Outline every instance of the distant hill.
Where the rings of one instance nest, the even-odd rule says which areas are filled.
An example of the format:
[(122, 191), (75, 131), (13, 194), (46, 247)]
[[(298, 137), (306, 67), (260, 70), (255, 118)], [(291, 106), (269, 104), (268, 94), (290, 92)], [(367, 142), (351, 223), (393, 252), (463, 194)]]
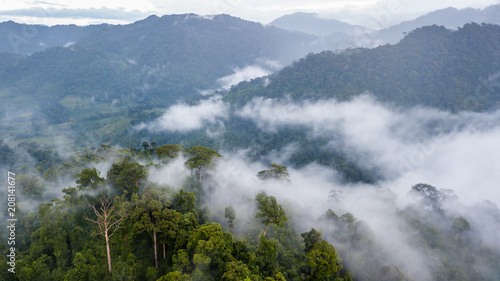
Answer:
[(82, 27), (74, 25), (58, 25), (50, 27), (42, 25), (33, 25), (14, 23), (16, 22), (11, 21), (0, 23), (0, 52), (6, 52), (27, 55), (53, 47), (69, 45), (79, 41), (80, 39), (94, 30), (98, 29), (102, 26), (95, 25)]
[(483, 9), (478, 9), (468, 8), (464, 9), (448, 8), (429, 13), (429, 14), (419, 17), (411, 21), (405, 21), (396, 25), (376, 32), (370, 35), (370, 37), (375, 38), (382, 44), (388, 43), (393, 44), (398, 42), (404, 36), (403, 33), (407, 33), (417, 28), (430, 25), (441, 25), (450, 28), (455, 28), (463, 26), (464, 24), (473, 22), (478, 23), (500, 24), (500, 4), (489, 6)]
[(298, 12), (293, 14), (283, 16), (272, 21), (269, 25), (278, 27), (287, 30), (298, 31), (319, 36), (324, 36), (332, 34), (352, 34), (356, 29), (361, 27), (353, 25), (334, 19), (322, 19), (315, 13), (310, 13)]
[(386, 45), (371, 49), (357, 48), (340, 53), (326, 52), (312, 54), (275, 74), (267, 78), (268, 82), (264, 83), (262, 79), (241, 83), (224, 98), (234, 104), (242, 105), (254, 97), (259, 96), (278, 98), (289, 96), (297, 100), (335, 98), (341, 100), (347, 100), (366, 91), (370, 92), (381, 101), (406, 106), (422, 105), (454, 111), (461, 110), (486, 110), (495, 106), (500, 99), (500, 90), (496, 81), (487, 81), (488, 77), (496, 77), (500, 70), (500, 26), (493, 25), (468, 24), (455, 31), (436, 25), (420, 28), (412, 31), (396, 45)]
[[(311, 42), (315, 40), (314, 36), (270, 27), (226, 15), (222, 15), (206, 18), (191, 14), (158, 17), (154, 15), (130, 25), (99, 25), (78, 34), (76, 43), (46, 49), (24, 57), (11, 54), (0, 54), (0, 95), (5, 102), (2, 107), (7, 117), (0, 124), (2, 134), (14, 139), (31, 138), (37, 134), (50, 142), (53, 135), (64, 134), (70, 129), (78, 133), (85, 132), (80, 138), (89, 138), (91, 142), (108, 141), (125, 132), (132, 120), (140, 119), (181, 100), (188, 100), (199, 95), (199, 91), (217, 87), (216, 79), (234, 73), (234, 69), (268, 61), (284, 65), (295, 59), (305, 55)], [(56, 29), (40, 29), (37, 34), (50, 34), (50, 30), (73, 29), (61, 26)], [(77, 38), (67, 35), (53, 41), (61, 43)], [(8, 23), (19, 28), (21, 25)]]

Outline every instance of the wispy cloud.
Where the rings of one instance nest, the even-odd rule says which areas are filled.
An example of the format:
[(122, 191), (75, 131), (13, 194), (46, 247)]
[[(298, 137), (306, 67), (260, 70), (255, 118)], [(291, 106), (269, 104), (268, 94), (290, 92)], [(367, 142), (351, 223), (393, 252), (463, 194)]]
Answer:
[(31, 8), (4, 10), (0, 10), (0, 16), (30, 17), (41, 18), (56, 18), (79, 19), (89, 18), (98, 19), (111, 19), (118, 20), (135, 21), (146, 17), (150, 14), (137, 10), (127, 11), (123, 9), (112, 9), (103, 7), (98, 9), (94, 8), (82, 9), (70, 9), (64, 8), (60, 9), (36, 7), (31, 7)]
[(142, 123), (134, 127), (135, 130), (147, 130), (156, 132), (161, 131), (182, 132), (186, 132), (203, 128), (206, 125), (216, 124), (228, 118), (229, 110), (227, 105), (223, 102), (221, 100), (219, 96), (215, 96), (205, 100), (196, 105), (178, 104), (171, 107), (159, 118), (149, 123)]
[(499, 148), (495, 140), (500, 139), (500, 111), (488, 113), (477, 113), (465, 112), (454, 114), (433, 109), (418, 107), (410, 109), (393, 108), (379, 103), (366, 94), (349, 102), (340, 103), (332, 100), (313, 102), (298, 102), (257, 98), (240, 110), (239, 116), (252, 120), (263, 130), (272, 133), (277, 133), (286, 126), (301, 126), (309, 131), (309, 138), (325, 137), (330, 139), (329, 149), (340, 150), (348, 154), (350, 159), (357, 162), (359, 166), (379, 170), (387, 181), (382, 183), (401, 191), (403, 196), (407, 191), (407, 187), (419, 182), (427, 182), (441, 187), (454, 189), (459, 197), (470, 204), (486, 199), (493, 200), (496, 204), (500, 204), (500, 193), (497, 187), (498, 175), (495, 171), (500, 169)]

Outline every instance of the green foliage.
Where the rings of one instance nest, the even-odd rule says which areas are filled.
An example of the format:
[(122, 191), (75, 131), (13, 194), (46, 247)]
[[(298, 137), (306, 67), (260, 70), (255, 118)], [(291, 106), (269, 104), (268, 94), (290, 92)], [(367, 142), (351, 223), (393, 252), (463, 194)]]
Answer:
[(227, 208), (226, 206), (224, 213), (225, 213), (225, 217), (228, 223), (229, 228), (230, 230), (232, 229), (234, 225), (234, 221), (236, 218), (236, 212), (233, 206), (228, 206)]
[(195, 209), (197, 199), (194, 193), (181, 189), (178, 194), (174, 197), (173, 204), (173, 209), (181, 213), (191, 213), (197, 215), (196, 208)]
[[(318, 221), (325, 231), (314, 228), (301, 234), (294, 216), (287, 217), (283, 208), (274, 197), (259, 192), (256, 198), (258, 220), (250, 220), (248, 232), (240, 231), (234, 236), (202, 214), (212, 213), (208, 208), (201, 209), (199, 200), (194, 193), (155, 183), (145, 182), (133, 197), (115, 196), (114, 206), (105, 210), (111, 215), (108, 223), (112, 224), (121, 217), (118, 229), (109, 229), (113, 238), (108, 241), (91, 234), (103, 230), (97, 225), (84, 220), (86, 212), (94, 220), (104, 213), (97, 194), (90, 193), (85, 199), (80, 197), (78, 188), (68, 187), (64, 189), (62, 198), (41, 204), (37, 210), (29, 212), (27, 207), (20, 201), (15, 214), (19, 216), (16, 232), (17, 275), (5, 280), (201, 280), (207, 281), (226, 280), (330, 280), (341, 281), (355, 280), (409, 280), (408, 275), (400, 268), (387, 262), (387, 252), (375, 242), (369, 226), (349, 212), (339, 216), (330, 209)], [(468, 220), (469, 214), (458, 214), (454, 212), (437, 212), (432, 209), (433, 198), (444, 199), (453, 198), (448, 191), (419, 183), (411, 189), (419, 196), (421, 205), (412, 204), (396, 213), (400, 229), (409, 235), (408, 240), (421, 253), (428, 253), (436, 262), (429, 266), (431, 280), (493, 280), (499, 275), (500, 252), (475, 238)], [(108, 146), (101, 147), (74, 157), (56, 168), (71, 170), (78, 179), (79, 189), (86, 189), (97, 183), (103, 184), (96, 169), (90, 168), (89, 161), (100, 162), (116, 153), (125, 153), (130, 150), (116, 150)], [(218, 212), (218, 221), (235, 220), (235, 210), (228, 205), (223, 214)], [(256, 237), (260, 222), (282, 227), (268, 227), (270, 240), (263, 235)], [(106, 241), (109, 245), (113, 267), (110, 273), (107, 267)], [(16, 179), (24, 184), (34, 181), (35, 177), (19, 174)], [(97, 214), (93, 215), (87, 203), (95, 204)], [(0, 243), (0, 252), (6, 253), (6, 245)], [(495, 214), (495, 209), (488, 209), (489, 213)], [(153, 266), (155, 258), (159, 268)], [(35, 180), (43, 186), (44, 181)], [(131, 155), (128, 162), (135, 160)]]
[(271, 169), (269, 170), (265, 170), (258, 172), (257, 176), (262, 179), (269, 179), (284, 180), (289, 181), (289, 175), (285, 166), (278, 165), (274, 163), (271, 164)]
[(223, 99), (240, 107), (255, 97), (274, 98), (282, 98), (286, 95), (294, 100), (318, 100), (334, 98), (340, 101), (345, 101), (361, 94), (367, 90), (380, 101), (389, 102), (403, 106), (425, 105), (453, 111), (464, 110), (474, 110), (479, 111), (493, 108), (498, 98), (494, 93), (498, 86), (488, 85), (489, 89), (481, 84), (480, 77), (487, 77), (499, 70), (498, 49), (500, 42), (500, 27), (496, 25), (470, 23), (454, 31), (436, 25), (419, 28), (411, 32), (397, 44), (380, 46), (372, 49), (361, 48), (348, 50), (339, 53), (328, 51), (310, 55), (284, 68), (278, 73), (267, 78), (270, 83), (264, 83), (263, 78), (240, 84), (232, 89)]
[(452, 229), (459, 235), (466, 231), (471, 230), (469, 222), (463, 217), (458, 217), (454, 219), (452, 225)]
[(146, 180), (147, 176), (147, 172), (145, 167), (135, 162), (130, 162), (127, 160), (123, 160), (113, 164), (111, 168), (107, 173), (107, 177), (110, 183), (128, 197), (130, 198), (132, 195), (137, 193), (139, 189), (141, 184)]
[(78, 178), (76, 181), (78, 190), (88, 189), (89, 188), (94, 190), (106, 181), (105, 180), (104, 178), (100, 177), (100, 172), (95, 168), (89, 169), (91, 168), (85, 168), (78, 174)]
[(199, 182), (201, 183), (202, 172), (202, 168), (209, 167), (213, 162), (216, 157), (222, 157), (218, 152), (218, 151), (201, 146), (194, 146), (186, 150), (186, 153), (191, 156), (184, 164), (190, 169), (198, 169), (199, 177)]
[(177, 271), (173, 271), (162, 277), (156, 280), (159, 281), (188, 281), (190, 280), (189, 275), (185, 274), (180, 273), (182, 272)]
[(169, 145), (167, 144), (157, 147), (155, 151), (159, 159), (166, 161), (167, 161), (176, 157), (181, 151), (181, 147), (179, 144), (175, 145)]
[(305, 252), (308, 253), (312, 250), (315, 244), (321, 241), (322, 241), (322, 235), (321, 231), (317, 231), (317, 230), (313, 228), (308, 232), (302, 233), (301, 236), (303, 237), (305, 245)]
[(283, 227), (283, 225), (288, 219), (282, 205), (278, 204), (274, 196), (267, 196), (265, 192), (261, 192), (256, 196), (255, 201), (257, 201), (257, 207), (258, 211), (255, 218), (262, 218), (262, 224), (265, 224), (265, 228), (263, 233), (264, 237), (266, 234), (267, 228), (269, 224), (275, 224), (276, 226)]
[(338, 270), (342, 269), (341, 261), (332, 245), (325, 241), (321, 241), (316, 243), (312, 249), (307, 255), (307, 265), (311, 270), (311, 274), (308, 279), (311, 280), (329, 280)]
[(232, 261), (228, 263), (227, 262), (225, 272), (222, 276), (222, 280), (225, 281), (243, 281), (251, 276), (251, 272), (247, 265), (241, 261)]

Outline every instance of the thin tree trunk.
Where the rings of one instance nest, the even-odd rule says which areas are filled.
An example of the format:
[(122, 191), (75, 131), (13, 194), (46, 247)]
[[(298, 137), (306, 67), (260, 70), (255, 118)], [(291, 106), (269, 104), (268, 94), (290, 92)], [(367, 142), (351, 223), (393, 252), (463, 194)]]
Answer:
[(153, 234), (154, 248), (155, 262), (155, 266), (158, 271), (158, 267), (157, 252), (157, 247), (156, 236), (156, 232), (154, 228), (153, 230)]
[(201, 165), (199, 168), (199, 179), (200, 185), (202, 181), (201, 176)]
[(110, 249), (109, 245), (109, 241), (108, 232), (106, 228), (105, 233), (106, 247), (107, 253), (108, 267), (110, 274), (112, 270), (111, 262)]
[(266, 231), (267, 231), (268, 224), (267, 225), (266, 223), (265, 228), (263, 233), (265, 238), (266, 235)]
[(166, 253), (165, 249), (165, 247), (166, 249), (165, 244), (163, 244), (163, 256), (165, 260), (166, 258)]

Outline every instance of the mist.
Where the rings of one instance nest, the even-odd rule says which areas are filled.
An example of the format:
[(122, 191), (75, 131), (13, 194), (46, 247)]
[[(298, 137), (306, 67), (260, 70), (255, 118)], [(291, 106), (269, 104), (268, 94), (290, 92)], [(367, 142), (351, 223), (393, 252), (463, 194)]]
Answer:
[(220, 100), (220, 96), (213, 96), (208, 99), (200, 101), (197, 105), (178, 104), (168, 108), (164, 114), (152, 122), (146, 123), (142, 123), (134, 127), (133, 130), (141, 131), (145, 129), (156, 132), (158, 131), (183, 132), (200, 129), (206, 126), (220, 123), (221, 120), (227, 119), (228, 115), (228, 107)]
[[(415, 280), (430, 280), (437, 264), (441, 264), (441, 253), (417, 245), (412, 239), (413, 233), (398, 213), (402, 211), (413, 211), (425, 217), (427, 211), (408, 193), (416, 183), (427, 183), (442, 191), (451, 192), (452, 196), (443, 202), (444, 216), (436, 215), (431, 221), (451, 231), (449, 218), (464, 216), (471, 224), (471, 238), (500, 251), (500, 244), (496, 238), (500, 228), (498, 174), (500, 167), (498, 140), (500, 136), (500, 111), (480, 113), (465, 112), (453, 113), (425, 107), (404, 108), (380, 103), (367, 93), (348, 102), (339, 102), (332, 100), (295, 102), (289, 99), (284, 100), (256, 98), (233, 114), (252, 121), (262, 130), (269, 133), (278, 133), (283, 127), (298, 126), (307, 130), (309, 138), (325, 137), (332, 140), (326, 146), (330, 149), (340, 149), (361, 167), (374, 168), (384, 176), (374, 184), (355, 184), (342, 182), (339, 173), (331, 168), (313, 163), (299, 169), (289, 168), (290, 182), (261, 180), (256, 176), (257, 172), (270, 168), (263, 163), (249, 161), (248, 150), (220, 152), (224, 157), (218, 161), (216, 168), (210, 174), (210, 180), (204, 187), (207, 198), (204, 203), (216, 212), (223, 222), (223, 208), (230, 205), (234, 206), (238, 217), (234, 227), (244, 232), (255, 214), (254, 196), (262, 191), (274, 196), (283, 204), (293, 208), (293, 222), (303, 232), (316, 228), (322, 228), (325, 239), (343, 251), (352, 251), (346, 262), (351, 267), (361, 266), (367, 254), (360, 250), (350, 249), (334, 236), (335, 230), (318, 220), (329, 208), (339, 216), (347, 212), (352, 213), (371, 236), (374, 242), (374, 246), (383, 258), (380, 264), (395, 265)], [(293, 153), (301, 149), (299, 144), (293, 144), (279, 150), (268, 153), (263, 159), (285, 165)], [(329, 196), (331, 190), (336, 190), (340, 196), (333, 199)], [(489, 272), (485, 271), (481, 275), (488, 276)]]

